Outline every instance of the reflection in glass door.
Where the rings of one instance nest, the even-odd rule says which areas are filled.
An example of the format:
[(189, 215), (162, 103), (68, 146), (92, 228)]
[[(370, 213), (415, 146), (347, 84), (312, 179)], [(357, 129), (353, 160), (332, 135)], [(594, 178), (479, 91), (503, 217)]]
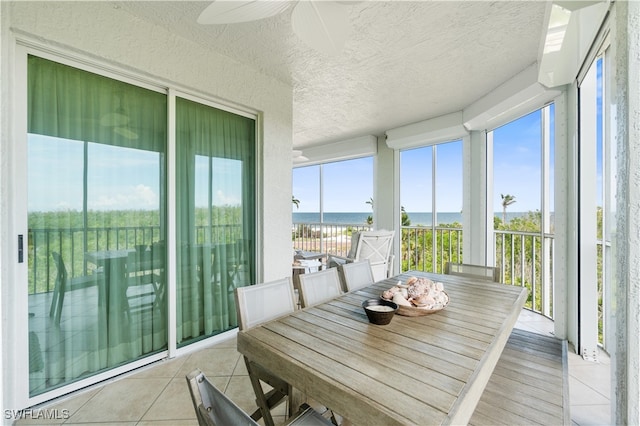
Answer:
[(176, 300), (177, 326), (176, 332), (178, 347), (225, 331), (237, 326), (234, 289), (255, 282), (254, 260), (255, 228), (255, 120), (178, 97), (176, 101), (177, 215), (177, 274)]
[(33, 56), (28, 57), (28, 233), (29, 395), (34, 396), (167, 348), (167, 312), (165, 266), (165, 162), (167, 115), (165, 95)]

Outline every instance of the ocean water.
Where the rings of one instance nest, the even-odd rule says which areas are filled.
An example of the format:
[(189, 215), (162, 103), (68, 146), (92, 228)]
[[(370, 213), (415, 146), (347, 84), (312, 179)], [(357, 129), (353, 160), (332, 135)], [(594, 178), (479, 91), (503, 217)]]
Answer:
[[(324, 214), (324, 223), (331, 224), (347, 224), (356, 225), (365, 224), (367, 218), (373, 213), (359, 212), (328, 212)], [(413, 226), (423, 225), (428, 226), (432, 225), (433, 216), (432, 213), (420, 212), (408, 212), (409, 218)], [(293, 223), (320, 223), (320, 213), (299, 212), (293, 211)], [(459, 212), (443, 212), (437, 214), (437, 225), (457, 223), (462, 223), (462, 214)], [(507, 220), (527, 214), (524, 212), (507, 212)], [(502, 212), (496, 212), (495, 215), (500, 218), (502, 217)]]

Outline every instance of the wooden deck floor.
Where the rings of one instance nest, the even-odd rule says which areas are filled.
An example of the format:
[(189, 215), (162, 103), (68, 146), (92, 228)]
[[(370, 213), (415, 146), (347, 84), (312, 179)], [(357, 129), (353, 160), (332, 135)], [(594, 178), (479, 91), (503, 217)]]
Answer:
[(470, 425), (570, 425), (568, 385), (567, 347), (566, 342), (555, 338), (521, 330), (514, 329), (499, 361), (470, 421)]

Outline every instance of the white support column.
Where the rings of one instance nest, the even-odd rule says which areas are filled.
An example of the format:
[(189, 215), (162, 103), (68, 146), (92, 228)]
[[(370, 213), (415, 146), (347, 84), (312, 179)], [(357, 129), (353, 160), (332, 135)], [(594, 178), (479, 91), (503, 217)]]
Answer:
[(554, 229), (555, 238), (553, 254), (553, 304), (554, 332), (557, 337), (567, 339), (577, 348), (577, 297), (568, 298), (568, 294), (577, 295), (577, 165), (576, 142), (577, 136), (575, 130), (576, 117), (575, 112), (569, 117), (569, 110), (567, 106), (571, 104), (575, 105), (575, 88), (567, 85), (567, 91), (554, 100), (555, 108), (554, 132), (555, 136), (554, 159)]
[(465, 263), (485, 265), (495, 265), (495, 258), (493, 236), (493, 218), (492, 195), (493, 191), (492, 164), (492, 139), (488, 137), (485, 131), (472, 131), (469, 136), (463, 137), (463, 258)]
[(394, 257), (393, 273), (399, 272), (400, 246), (401, 229), (400, 218), (399, 177), (399, 152), (386, 146), (385, 135), (378, 137), (377, 153), (374, 163), (374, 223), (378, 229), (396, 230), (393, 249)]

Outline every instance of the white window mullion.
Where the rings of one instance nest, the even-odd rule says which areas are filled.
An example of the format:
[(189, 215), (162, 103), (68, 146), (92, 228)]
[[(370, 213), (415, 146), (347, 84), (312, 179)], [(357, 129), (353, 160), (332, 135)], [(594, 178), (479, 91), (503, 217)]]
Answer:
[(595, 62), (585, 76), (579, 89), (580, 118), (579, 131), (580, 136), (579, 151), (579, 258), (579, 316), (578, 320), (579, 328), (579, 353), (584, 359), (597, 360), (598, 325), (597, 299), (597, 218), (596, 214), (597, 202), (596, 196), (597, 180), (597, 165), (596, 161), (597, 149), (596, 129), (597, 115), (596, 105), (597, 95), (596, 85), (597, 85), (596, 69)]
[(176, 94), (175, 90), (169, 89), (167, 95), (168, 132), (167, 151), (167, 242), (166, 246), (167, 260), (167, 272), (166, 277), (167, 281), (168, 299), (167, 315), (168, 325), (168, 349), (170, 358), (175, 357), (177, 353), (177, 309), (176, 305), (177, 295), (176, 291), (177, 285), (177, 254), (176, 250), (177, 232), (177, 219), (176, 188), (177, 184), (176, 177)]

